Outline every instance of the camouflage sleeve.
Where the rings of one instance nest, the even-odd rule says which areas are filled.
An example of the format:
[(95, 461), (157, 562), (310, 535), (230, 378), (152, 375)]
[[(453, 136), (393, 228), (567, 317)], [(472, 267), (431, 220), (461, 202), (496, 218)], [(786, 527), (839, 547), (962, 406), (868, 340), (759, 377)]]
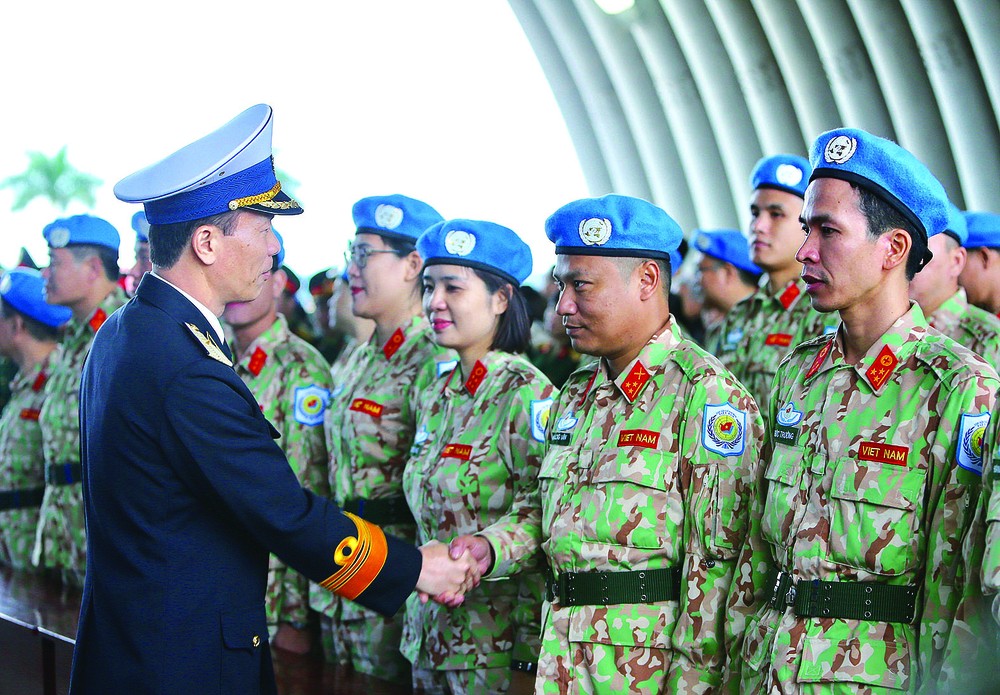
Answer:
[[(281, 405), (282, 415), (281, 438), (279, 442), (302, 487), (329, 498), (328, 458), (323, 423), (324, 412), (329, 402), (330, 372), (326, 364), (304, 361), (296, 365), (284, 375), (288, 394)], [(272, 622), (306, 623), (309, 612), (309, 581), (272, 555), (269, 575), (268, 602), (272, 610)]]
[(545, 596), (545, 579), (547, 564), (540, 550), (537, 550), (532, 563), (536, 569), (528, 572), (523, 572), (517, 577), (518, 585), (518, 595), (512, 619), (515, 629), (515, 634), (512, 658), (519, 661), (537, 663), (541, 645), (541, 609)]
[(495, 562), (490, 574), (491, 578), (508, 576), (522, 569), (532, 569), (531, 558), (535, 556), (541, 541), (541, 513), (538, 495), (538, 474), (546, 446), (544, 425), (539, 429), (539, 423), (544, 423), (557, 391), (546, 379), (537, 379), (520, 388), (513, 403), (510, 421), (508, 460), (513, 478), (514, 495), (509, 511), (480, 533), (492, 546)]
[(678, 618), (671, 640), (674, 655), (668, 675), (666, 692), (700, 692), (717, 689), (721, 685), (725, 653), (724, 628), (726, 612), (726, 599), (733, 576), (737, 553), (745, 541), (753, 480), (759, 464), (760, 445), (763, 435), (763, 422), (754, 400), (732, 377), (719, 375), (703, 380), (686, 401), (688, 410), (682, 425), (680, 447), (681, 479), (685, 489), (683, 583)]
[[(924, 512), (923, 524), (926, 529), (926, 563), (923, 580), (923, 604), (917, 606), (918, 642), (918, 656), (924, 683), (932, 688), (943, 679), (947, 681), (949, 669), (943, 668), (946, 658), (948, 641), (962, 592), (959, 570), (962, 540), (969, 533), (974, 511), (972, 505), (978, 496), (980, 484), (980, 472), (968, 470), (968, 463), (960, 465), (963, 450), (974, 451), (973, 437), (978, 426), (977, 419), (990, 416), (998, 383), (995, 378), (981, 376), (961, 382), (949, 391), (942, 390), (941, 397), (946, 398), (930, 454), (937, 463), (928, 470), (930, 479), (926, 486), (927, 507)], [(979, 468), (982, 461), (979, 449)]]

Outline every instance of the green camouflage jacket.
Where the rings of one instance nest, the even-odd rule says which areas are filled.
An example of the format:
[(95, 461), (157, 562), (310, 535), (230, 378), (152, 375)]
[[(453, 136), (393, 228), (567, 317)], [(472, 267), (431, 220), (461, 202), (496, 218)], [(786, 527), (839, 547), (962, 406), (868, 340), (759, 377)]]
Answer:
[(968, 303), (965, 290), (961, 288), (926, 318), (931, 326), (982, 357), (995, 369), (1000, 369), (1000, 318), (988, 312)]

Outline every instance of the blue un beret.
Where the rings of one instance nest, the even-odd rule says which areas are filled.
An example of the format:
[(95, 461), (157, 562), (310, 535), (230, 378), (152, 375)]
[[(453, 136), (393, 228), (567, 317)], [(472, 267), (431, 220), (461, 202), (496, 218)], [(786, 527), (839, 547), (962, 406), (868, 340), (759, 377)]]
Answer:
[(380, 196), (374, 196), (363, 198), (355, 203), (352, 210), (353, 218), (358, 233), (371, 233), (394, 239), (415, 243), (418, 238), (427, 228), (445, 219), (433, 208), (424, 202), (398, 194)]
[(949, 200), (948, 205), (948, 219), (945, 233), (957, 240), (961, 246), (965, 246), (968, 239), (968, 229), (966, 220), (961, 210), (953, 203)]
[(148, 243), (148, 234), (150, 225), (145, 215), (144, 211), (138, 211), (132, 216), (131, 225), (137, 236), (137, 240), (143, 243)]
[(225, 212), (243, 209), (274, 215), (289, 215), (302, 213), (302, 208), (285, 194), (276, 178), (271, 149), (273, 118), (271, 106), (259, 104), (246, 110), (218, 129), (160, 161), (121, 180), (114, 187), (115, 196), (125, 202), (144, 204), (147, 220), (152, 224), (168, 224), (196, 220)]
[(810, 181), (822, 178), (836, 178), (864, 187), (890, 205), (905, 217), (925, 239), (947, 229), (948, 211), (948, 197), (942, 185), (929, 169), (912, 154), (894, 142), (858, 129), (842, 128), (823, 133), (814, 142), (811, 155), (813, 170)]
[(81, 244), (103, 246), (119, 252), (120, 238), (116, 229), (108, 222), (103, 219), (89, 215), (82, 214), (55, 220), (43, 228), (43, 235), (50, 248), (60, 248), (68, 246)]
[(673, 264), (680, 258), (677, 249), (683, 237), (682, 229), (664, 210), (642, 199), (613, 194), (601, 197), (576, 200), (558, 209), (545, 222), (546, 235), (555, 245), (556, 254), (670, 259)]
[(740, 231), (733, 229), (720, 229), (718, 230), (698, 230), (695, 242), (696, 248), (704, 254), (718, 260), (731, 264), (740, 269), (758, 276), (764, 272), (751, 261), (748, 242), (746, 238)]
[(274, 256), (273, 267), (277, 268), (282, 265), (285, 257), (285, 250), (283, 240), (283, 238), (276, 229), (272, 228), (272, 230), (278, 240), (279, 246), (279, 252)]
[(981, 247), (994, 248), (1000, 248), (1000, 214), (980, 211), (968, 211), (963, 213), (967, 226), (968, 237), (964, 245), (968, 248), (977, 248)]
[(20, 313), (51, 327), (58, 327), (66, 323), (72, 316), (72, 311), (69, 307), (49, 304), (45, 301), (43, 276), (37, 270), (18, 267), (7, 272), (0, 280), (0, 295), (4, 302)]
[(512, 229), (491, 222), (462, 219), (454, 219), (435, 224), (426, 230), (417, 241), (417, 249), (426, 266), (437, 264), (460, 265), (492, 272), (511, 282), (515, 286), (520, 286), (530, 274), (532, 269), (532, 256), (529, 248)]
[(750, 181), (752, 190), (766, 188), (780, 190), (803, 198), (810, 179), (811, 167), (809, 161), (800, 156), (788, 154), (779, 154), (760, 159), (755, 166), (751, 174)]

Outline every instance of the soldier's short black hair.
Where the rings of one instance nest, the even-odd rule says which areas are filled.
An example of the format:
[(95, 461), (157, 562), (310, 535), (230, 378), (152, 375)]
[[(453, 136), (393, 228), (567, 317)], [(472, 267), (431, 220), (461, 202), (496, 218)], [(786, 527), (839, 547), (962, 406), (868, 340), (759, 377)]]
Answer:
[(65, 247), (73, 257), (77, 263), (81, 262), (92, 256), (96, 256), (100, 261), (106, 277), (108, 280), (117, 281), (120, 274), (118, 262), (118, 254), (117, 250), (104, 245), (90, 244), (71, 244)]
[(508, 299), (508, 306), (506, 312), (500, 316), (498, 325), (490, 349), (513, 353), (525, 353), (530, 346), (531, 319), (526, 300), (520, 288), (514, 286), (507, 280), (494, 273), (476, 268), (472, 268), (473, 272), (484, 282), (489, 293), (500, 291), (506, 292)]
[(906, 217), (883, 199), (871, 191), (864, 187), (851, 183), (851, 187), (857, 191), (860, 211), (864, 214), (867, 220), (867, 231), (870, 239), (876, 239), (892, 229), (902, 229), (909, 234), (911, 241), (911, 247), (906, 264), (906, 274), (907, 280), (912, 280), (917, 272), (923, 267), (923, 259), (927, 250), (927, 241), (924, 237)]
[(169, 224), (151, 224), (148, 232), (150, 252), (150, 261), (154, 266), (165, 269), (173, 267), (180, 258), (184, 249), (190, 241), (194, 231), (201, 225), (212, 225), (220, 228), (226, 236), (232, 235), (239, 211), (228, 211), (219, 214), (191, 221), (187, 221)]

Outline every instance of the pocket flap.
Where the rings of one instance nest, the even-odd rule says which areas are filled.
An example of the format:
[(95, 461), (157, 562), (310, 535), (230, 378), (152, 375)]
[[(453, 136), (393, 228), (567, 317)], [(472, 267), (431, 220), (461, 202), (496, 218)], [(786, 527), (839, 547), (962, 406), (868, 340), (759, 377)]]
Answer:
[(819, 637), (805, 639), (796, 680), (801, 683), (856, 683), (908, 691), (910, 682), (911, 656), (906, 641), (862, 640), (858, 638), (839, 640)]
[(915, 509), (921, 498), (926, 471), (922, 469), (913, 469), (903, 466), (872, 461), (862, 461), (852, 458), (841, 458), (836, 461), (831, 496), (841, 499), (884, 506), (911, 511)]
[(789, 486), (798, 487), (804, 466), (801, 448), (776, 445), (765, 473), (765, 478), (772, 481), (780, 482)]
[(664, 491), (668, 489), (668, 473), (666, 469), (668, 461), (672, 462), (676, 456), (652, 449), (620, 448), (607, 453), (595, 464), (591, 477), (591, 483), (629, 483), (639, 486)]
[(232, 611), (221, 614), (221, 625), (224, 645), (228, 648), (254, 650), (266, 645), (268, 641), (268, 634), (266, 621), (263, 609), (253, 610)]

